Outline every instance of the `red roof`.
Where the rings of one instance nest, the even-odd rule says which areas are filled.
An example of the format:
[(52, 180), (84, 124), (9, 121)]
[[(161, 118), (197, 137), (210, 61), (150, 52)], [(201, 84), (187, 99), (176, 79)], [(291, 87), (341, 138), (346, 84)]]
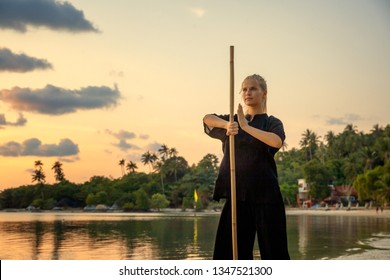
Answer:
[(335, 196), (353, 196), (357, 197), (358, 195), (357, 191), (356, 190), (353, 186), (334, 186), (332, 195)]

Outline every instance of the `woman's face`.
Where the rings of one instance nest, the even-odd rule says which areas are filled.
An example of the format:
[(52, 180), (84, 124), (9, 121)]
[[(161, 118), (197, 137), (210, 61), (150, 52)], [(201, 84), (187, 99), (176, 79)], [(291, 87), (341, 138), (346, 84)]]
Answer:
[(256, 80), (252, 79), (247, 79), (243, 81), (242, 86), (242, 97), (244, 102), (246, 106), (253, 107), (259, 107), (259, 109), (262, 105), (263, 99), (265, 98), (266, 94), (261, 88)]

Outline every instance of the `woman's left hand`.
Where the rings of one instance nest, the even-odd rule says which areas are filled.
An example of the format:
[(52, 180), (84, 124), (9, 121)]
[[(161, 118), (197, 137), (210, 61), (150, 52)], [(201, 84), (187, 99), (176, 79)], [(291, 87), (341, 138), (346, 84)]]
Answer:
[(245, 117), (243, 110), (243, 108), (241, 104), (238, 105), (237, 115), (239, 124), (242, 129), (248, 125), (248, 121)]

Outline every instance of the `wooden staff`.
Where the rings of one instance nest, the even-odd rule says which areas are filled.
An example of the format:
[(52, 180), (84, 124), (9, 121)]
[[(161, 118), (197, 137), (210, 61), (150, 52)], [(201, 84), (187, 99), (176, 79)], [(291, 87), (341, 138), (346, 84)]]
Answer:
[[(230, 166), (231, 188), (231, 199), (232, 231), (232, 244), (233, 260), (238, 260), (237, 239), (237, 232), (236, 209), (236, 186), (235, 163), (235, 158), (234, 139), (234, 135), (230, 135), (229, 137), (230, 147), (229, 145), (230, 151)], [(230, 123), (234, 122), (234, 46), (230, 46), (230, 114), (229, 119)]]

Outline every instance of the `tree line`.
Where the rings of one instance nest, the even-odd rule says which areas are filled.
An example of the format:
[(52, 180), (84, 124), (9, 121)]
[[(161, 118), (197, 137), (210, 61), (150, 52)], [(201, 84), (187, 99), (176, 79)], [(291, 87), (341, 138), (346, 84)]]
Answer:
[[(32, 184), (4, 190), (0, 194), (0, 208), (25, 208), (31, 205), (43, 209), (51, 209), (56, 206), (63, 207), (82, 207), (102, 204), (132, 211), (158, 209), (167, 207), (182, 208), (193, 208), (196, 204), (196, 209), (212, 208), (221, 206), (212, 200), (212, 194), (219, 167), (219, 158), (213, 154), (207, 154), (196, 164), (189, 166), (185, 158), (178, 156), (178, 151), (164, 144), (155, 152), (146, 151), (141, 157), (141, 162), (149, 167), (149, 173), (137, 172), (138, 167), (136, 163), (122, 159), (118, 163), (122, 175), (119, 179), (102, 176), (94, 176), (84, 183), (74, 183), (67, 180), (61, 162), (55, 162), (52, 167), (56, 183), (47, 185), (42, 160), (34, 161), (35, 168), (32, 174)], [(360, 201), (374, 201), (382, 205), (390, 201), (390, 126), (382, 127), (375, 125), (369, 133), (360, 132), (351, 124), (338, 134), (330, 131), (322, 138), (309, 128), (303, 132), (299, 147), (288, 150), (285, 145), (275, 156), (278, 169), (279, 182), (285, 204), (296, 207), (296, 197), (298, 189), (297, 180), (303, 177), (310, 186), (310, 195), (313, 200), (319, 202), (331, 194), (329, 186), (353, 186), (357, 190)], [(198, 202), (194, 201), (194, 189), (199, 197)]]
[(297, 183), (297, 178), (304, 178), (310, 187), (310, 195), (313, 200), (319, 202), (330, 195), (331, 190), (329, 186), (352, 186), (357, 190), (359, 202), (372, 201), (378, 204), (388, 204), (390, 200), (390, 125), (383, 127), (375, 124), (368, 134), (357, 130), (356, 126), (349, 124), (338, 135), (329, 130), (322, 138), (309, 128), (301, 134), (300, 148), (279, 151), (276, 156), (282, 193), (286, 204), (296, 205)]
[[(0, 209), (11, 208), (25, 208), (32, 206), (41, 209), (53, 209), (53, 207), (80, 207), (102, 205), (115, 206), (115, 209), (134, 210), (132, 211), (166, 208), (164, 207), (184, 208), (192, 208), (201, 209), (213, 206), (212, 195), (214, 182), (219, 168), (219, 161), (217, 155), (207, 154), (196, 164), (190, 166), (184, 157), (178, 156), (177, 148), (170, 148), (165, 144), (156, 152), (147, 151), (141, 157), (141, 162), (149, 167), (149, 173), (137, 172), (138, 167), (136, 163), (122, 159), (118, 163), (122, 173), (121, 178), (114, 178), (103, 176), (94, 176), (84, 183), (74, 183), (67, 179), (61, 162), (56, 161), (51, 168), (54, 172), (55, 184), (46, 184), (46, 175), (43, 162), (39, 160), (34, 162), (35, 168), (32, 173), (32, 184), (4, 190), (0, 193)], [(199, 198), (195, 203), (194, 196), (195, 189)]]

